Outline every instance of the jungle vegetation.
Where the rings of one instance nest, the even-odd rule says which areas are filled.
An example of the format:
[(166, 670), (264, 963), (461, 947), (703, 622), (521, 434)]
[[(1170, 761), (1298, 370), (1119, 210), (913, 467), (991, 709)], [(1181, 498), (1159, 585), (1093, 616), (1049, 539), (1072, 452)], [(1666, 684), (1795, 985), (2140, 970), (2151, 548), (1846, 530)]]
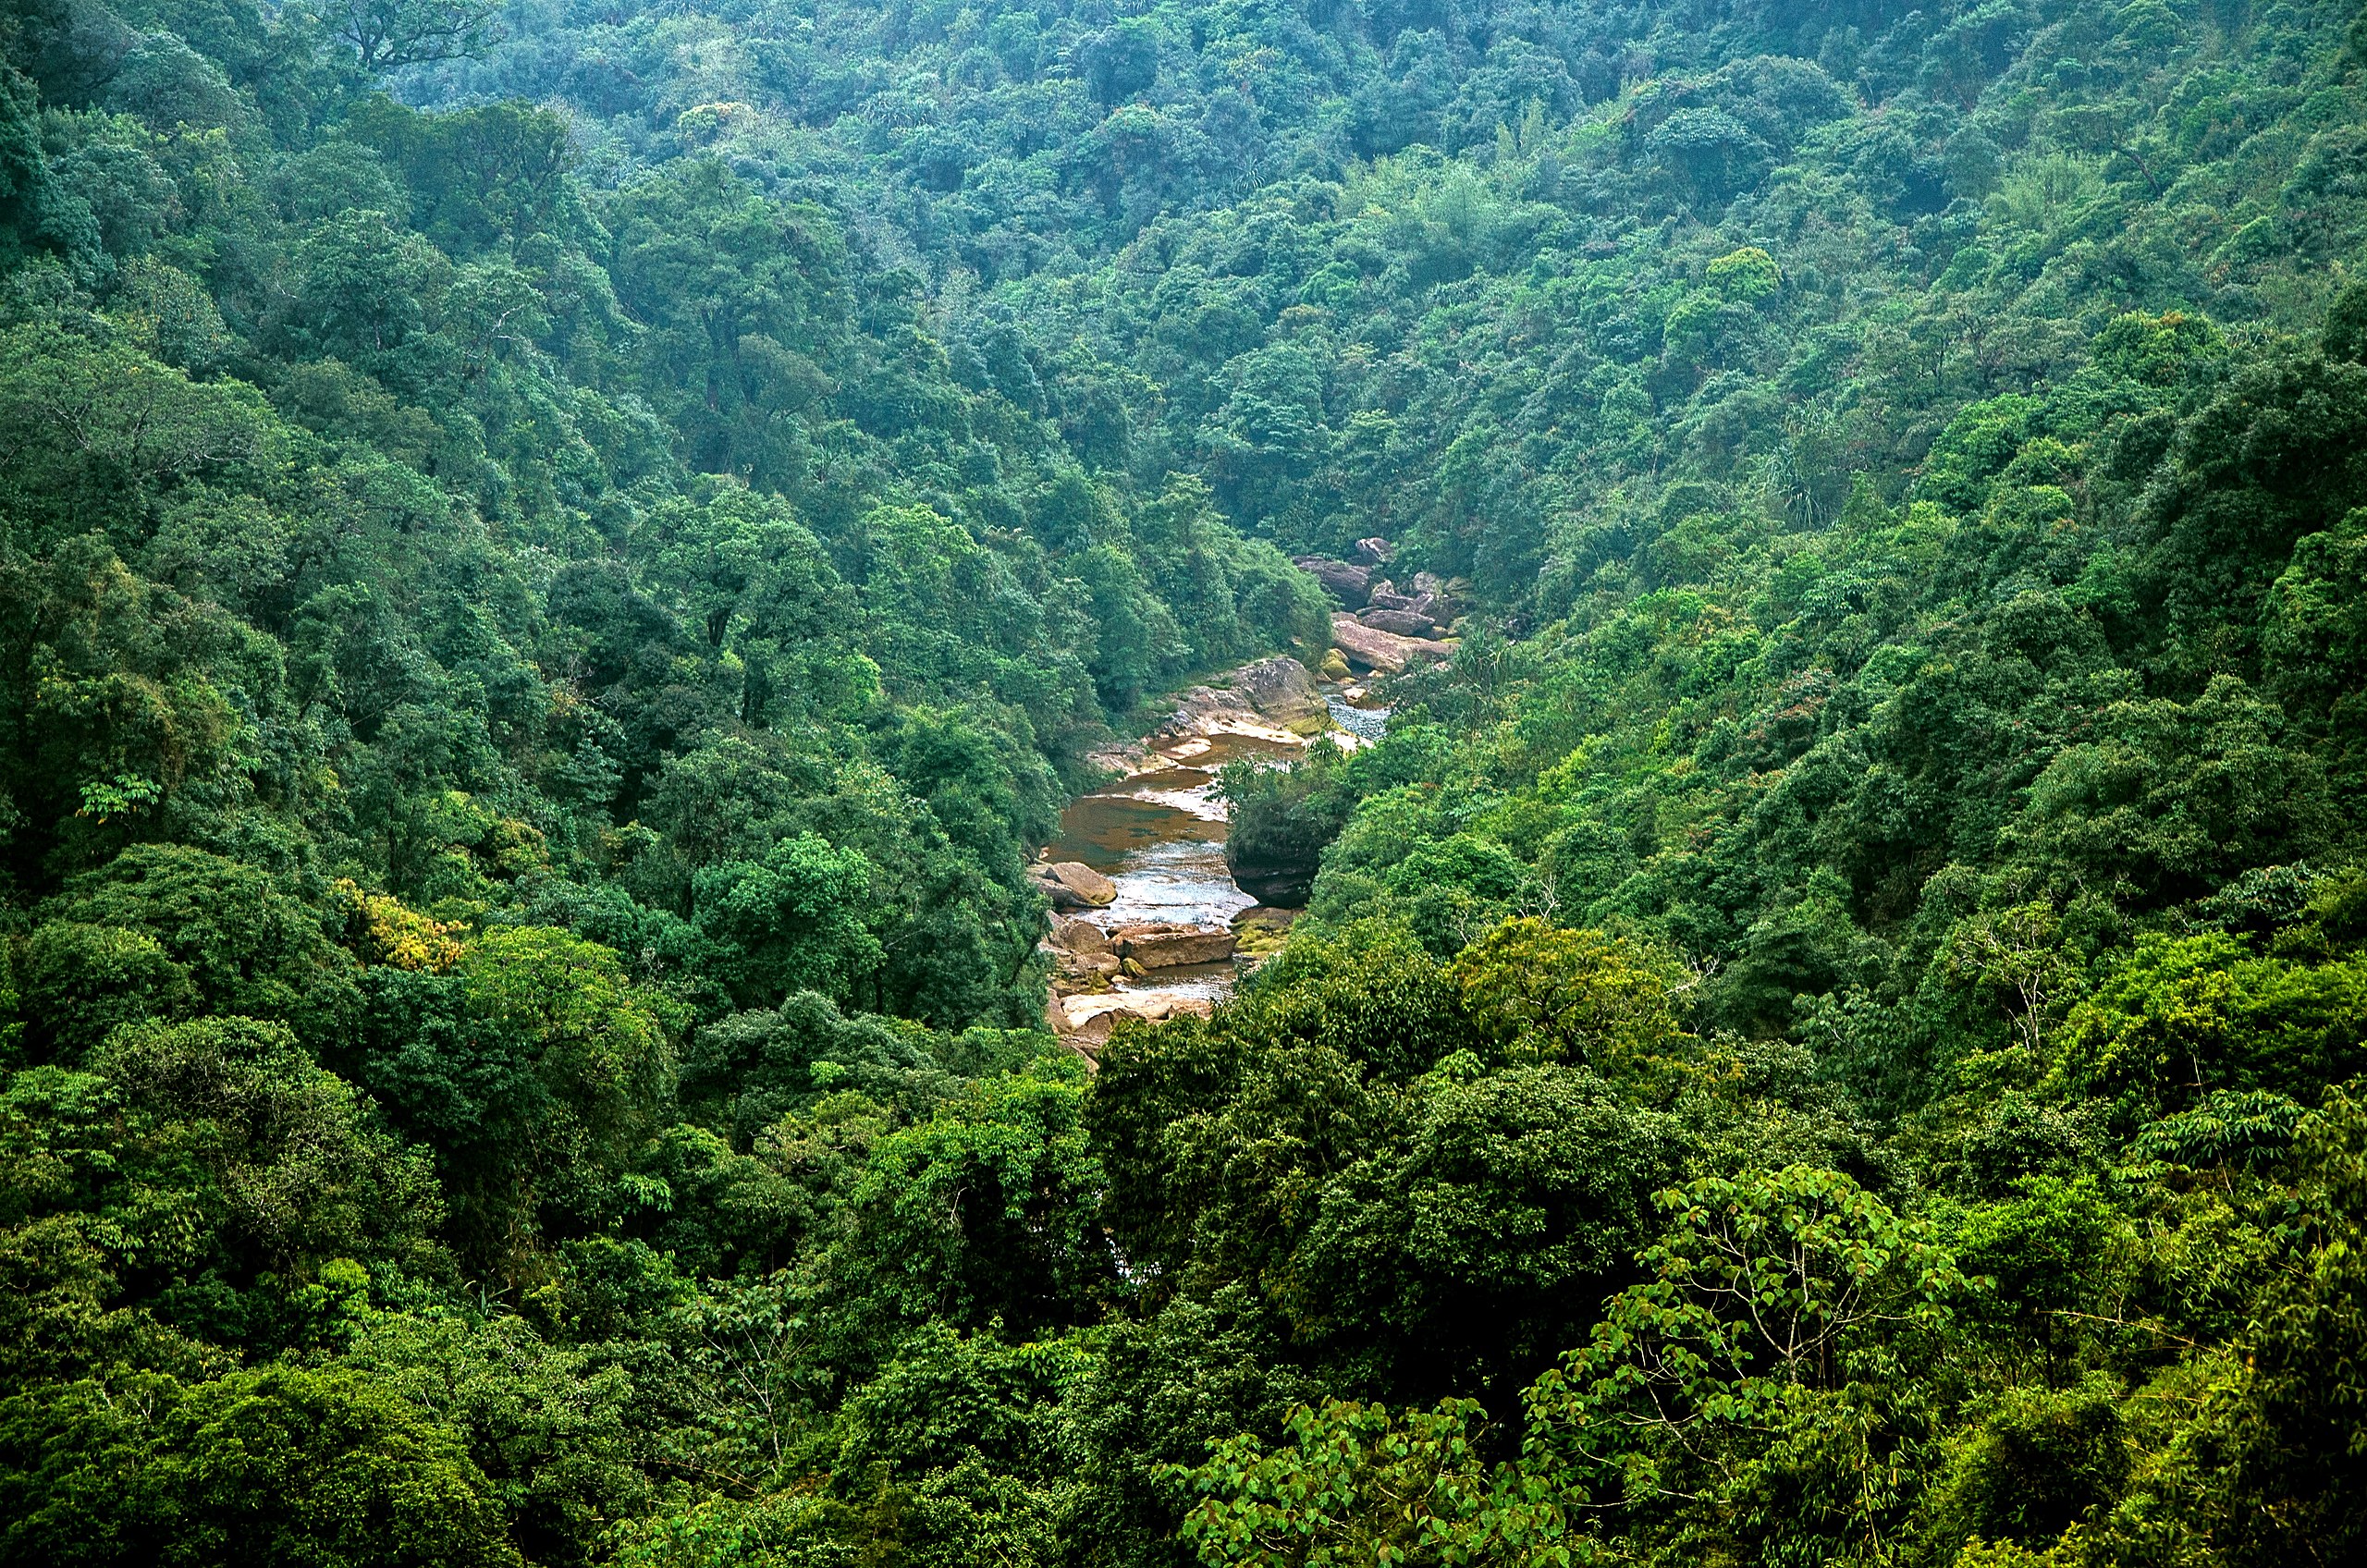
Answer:
[[(0, 59), (0, 1563), (705, 1568), (1859, 1562), (1957, 1568), (2342, 1563), (2367, 1543), (2367, 23), (2327, 0), (4, 0)], [(1331, 604), (1290, 559), (1376, 534), (1469, 594), (1453, 661), (1393, 681), (1384, 741), (1227, 780), (1240, 829), (1315, 874), (1290, 945), (1212, 1019), (1122, 1029), (1093, 1069), (1042, 1031), (1044, 904), (1024, 868), (1104, 743), (1187, 680), (1277, 650), (1320, 658)]]

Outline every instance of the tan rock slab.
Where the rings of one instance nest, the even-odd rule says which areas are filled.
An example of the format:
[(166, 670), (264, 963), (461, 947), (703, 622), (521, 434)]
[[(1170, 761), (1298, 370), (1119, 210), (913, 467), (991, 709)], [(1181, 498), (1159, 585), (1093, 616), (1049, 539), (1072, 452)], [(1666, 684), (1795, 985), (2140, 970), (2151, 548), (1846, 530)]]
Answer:
[(1244, 666), (1232, 673), (1232, 686), (1260, 717), (1286, 725), (1325, 713), (1324, 702), (1306, 667), (1289, 655), (1276, 655)]
[(1110, 946), (1108, 935), (1101, 927), (1087, 921), (1072, 919), (1055, 921), (1049, 939), (1052, 946), (1073, 954), (1083, 955), (1110, 953)]
[(1115, 901), (1118, 889), (1110, 879), (1080, 862), (1065, 862), (1036, 865), (1033, 873), (1056, 910), (1104, 907)]
[(1146, 970), (1192, 964), (1220, 962), (1232, 958), (1238, 941), (1230, 928), (1160, 924), (1120, 927), (1111, 934), (1113, 946), (1122, 959), (1130, 960)]
[(1332, 619), (1333, 642), (1350, 659), (1384, 673), (1399, 673), (1415, 662), (1451, 657), (1454, 646), (1449, 643), (1399, 635), (1363, 625), (1352, 616), (1336, 612)]

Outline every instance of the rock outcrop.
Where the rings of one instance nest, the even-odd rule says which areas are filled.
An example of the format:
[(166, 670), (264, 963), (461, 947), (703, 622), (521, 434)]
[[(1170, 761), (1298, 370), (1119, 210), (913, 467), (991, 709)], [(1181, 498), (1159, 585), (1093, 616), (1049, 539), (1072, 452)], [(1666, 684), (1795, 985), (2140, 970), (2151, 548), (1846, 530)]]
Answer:
[(1287, 655), (1275, 655), (1240, 668), (1233, 673), (1232, 689), (1242, 695), (1258, 714), (1285, 727), (1326, 714), (1326, 705), (1306, 668), (1296, 659)]
[(1146, 997), (1123, 1002), (1113, 1002), (1109, 998), (1069, 998), (1070, 1002), (1088, 1003), (1085, 1007), (1070, 1009), (1064, 1004), (1056, 1006), (1050, 1020), (1061, 1042), (1094, 1064), (1117, 1024), (1127, 1022), (1160, 1023), (1176, 1017), (1209, 1018), (1214, 1005), (1207, 998)]
[(1153, 733), (1152, 741), (1160, 746), (1225, 733), (1247, 734), (1280, 742), (1295, 743), (1304, 731), (1321, 728), (1329, 711), (1306, 669), (1294, 658), (1279, 655), (1234, 670), (1228, 687), (1198, 686), (1183, 692), (1176, 706)]
[(1107, 877), (1078, 861), (1038, 864), (1032, 869), (1036, 880), (1055, 908), (1061, 911), (1104, 907), (1115, 901), (1118, 888)]
[(1110, 935), (1112, 948), (1122, 961), (1130, 961), (1144, 970), (1224, 962), (1233, 957), (1237, 937), (1229, 927), (1159, 923), (1117, 927)]
[(1318, 867), (1312, 863), (1296, 860), (1269, 862), (1239, 855), (1228, 845), (1227, 866), (1237, 887), (1263, 905), (1294, 909), (1305, 905)]
[(1298, 557), (1294, 563), (1314, 577), (1337, 601), (1349, 609), (1360, 608), (1366, 604), (1371, 575), (1371, 568), (1318, 557)]
[(1363, 625), (1355, 617), (1343, 612), (1333, 615), (1333, 640), (1348, 659), (1384, 673), (1399, 673), (1411, 663), (1450, 657), (1453, 650), (1451, 643), (1415, 637), (1404, 636)]
[(1428, 637), (1435, 628), (1436, 623), (1432, 617), (1417, 609), (1380, 607), (1363, 610), (1356, 618), (1361, 624), (1368, 628), (1407, 637)]

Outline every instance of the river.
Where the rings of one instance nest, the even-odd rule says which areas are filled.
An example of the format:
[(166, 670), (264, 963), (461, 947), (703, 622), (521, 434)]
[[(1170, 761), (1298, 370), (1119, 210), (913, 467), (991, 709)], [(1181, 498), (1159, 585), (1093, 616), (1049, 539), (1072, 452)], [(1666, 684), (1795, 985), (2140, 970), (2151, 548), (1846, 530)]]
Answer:
[[(1302, 746), (1255, 735), (1215, 733), (1152, 753), (1150, 769), (1077, 796), (1066, 809), (1046, 859), (1081, 862), (1111, 879), (1118, 892), (1114, 903), (1076, 915), (1105, 928), (1158, 921), (1228, 926), (1257, 902), (1235, 885), (1224, 861), (1225, 807), (1215, 792), (1218, 770), (1233, 760), (1265, 758), (1283, 761), (1297, 754)], [(1158, 970), (1142, 978), (1117, 979), (1107, 1005), (1155, 1011), (1157, 1002), (1218, 1001), (1229, 993), (1247, 959)], [(1389, 710), (1358, 705), (1363, 688), (1334, 686), (1324, 692), (1339, 740), (1351, 746), (1379, 739)]]

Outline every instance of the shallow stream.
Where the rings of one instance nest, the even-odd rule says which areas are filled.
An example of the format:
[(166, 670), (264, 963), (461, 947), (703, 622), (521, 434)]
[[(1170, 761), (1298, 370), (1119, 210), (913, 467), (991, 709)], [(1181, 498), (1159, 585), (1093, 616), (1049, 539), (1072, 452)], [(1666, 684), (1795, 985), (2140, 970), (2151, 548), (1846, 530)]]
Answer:
[[(1215, 795), (1217, 774), (1227, 762), (1247, 758), (1290, 759), (1300, 747), (1256, 737), (1220, 733), (1200, 741), (1183, 741), (1153, 753), (1151, 769), (1111, 782), (1071, 801), (1046, 859), (1082, 862), (1111, 879), (1119, 895), (1111, 905), (1074, 915), (1106, 928), (1157, 921), (1227, 926), (1257, 901), (1236, 887), (1224, 862), (1225, 806)], [(1220, 999), (1230, 991), (1240, 969), (1229, 962), (1159, 969), (1142, 978), (1116, 981), (1112, 1006), (1156, 1000)], [(1360, 741), (1379, 739), (1388, 710), (1355, 706), (1334, 691), (1326, 693), (1337, 727)]]

